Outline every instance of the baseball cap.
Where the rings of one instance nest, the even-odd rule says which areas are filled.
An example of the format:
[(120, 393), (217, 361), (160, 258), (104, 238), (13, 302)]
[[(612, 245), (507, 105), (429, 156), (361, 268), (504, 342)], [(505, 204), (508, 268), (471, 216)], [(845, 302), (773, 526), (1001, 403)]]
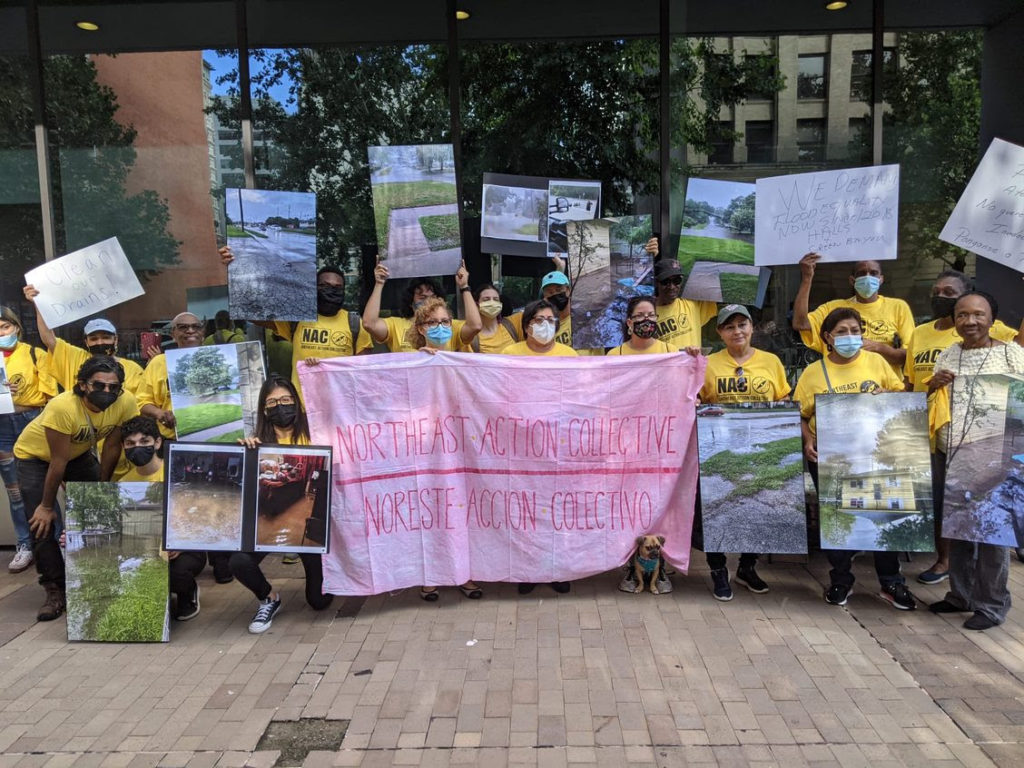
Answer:
[(87, 336), (93, 333), (101, 332), (105, 332), (116, 335), (116, 328), (109, 320), (102, 318), (96, 318), (86, 323), (83, 333)]
[(654, 270), (655, 280), (659, 282), (669, 278), (682, 275), (682, 271), (678, 261), (670, 259), (662, 259), (655, 263)]
[(752, 318), (748, 310), (745, 306), (738, 304), (728, 304), (719, 311), (717, 319), (717, 326), (721, 326), (730, 318), (734, 315), (742, 315), (752, 322)]
[(568, 277), (562, 271), (553, 271), (546, 274), (543, 278), (541, 284), (541, 288), (542, 290), (549, 285), (569, 286), (570, 282)]

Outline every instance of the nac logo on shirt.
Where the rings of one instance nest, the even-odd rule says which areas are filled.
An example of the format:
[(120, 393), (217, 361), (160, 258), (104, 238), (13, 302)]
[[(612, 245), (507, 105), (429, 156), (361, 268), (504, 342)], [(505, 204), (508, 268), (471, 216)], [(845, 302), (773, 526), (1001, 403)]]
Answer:
[(866, 322), (866, 336), (870, 339), (887, 343), (891, 343), (895, 337), (897, 329), (895, 324), (889, 321), (884, 320), (871, 320)]
[(670, 336), (676, 333), (688, 333), (690, 330), (690, 323), (687, 315), (677, 315), (679, 316), (666, 318), (658, 324), (659, 336)]
[(719, 395), (735, 393), (745, 393), (748, 391), (746, 378), (738, 380), (735, 376), (717, 377), (717, 391)]
[(866, 380), (861, 383), (860, 388), (860, 393), (873, 393), (880, 390), (880, 385), (872, 380)]
[(771, 388), (771, 384), (766, 377), (758, 376), (752, 379), (751, 384), (751, 388), (753, 392), (764, 395), (764, 394), (768, 394)]
[(930, 350), (925, 350), (915, 355), (914, 360), (915, 365), (933, 365), (943, 350), (939, 348), (935, 348)]

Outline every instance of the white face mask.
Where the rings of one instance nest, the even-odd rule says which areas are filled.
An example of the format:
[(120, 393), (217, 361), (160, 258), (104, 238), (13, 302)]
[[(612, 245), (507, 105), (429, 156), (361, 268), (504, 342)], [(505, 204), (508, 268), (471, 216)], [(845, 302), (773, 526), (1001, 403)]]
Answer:
[(543, 323), (539, 324), (532, 324), (529, 326), (531, 330), (531, 334), (538, 343), (545, 345), (549, 343), (554, 339), (556, 332), (555, 325), (548, 323)]

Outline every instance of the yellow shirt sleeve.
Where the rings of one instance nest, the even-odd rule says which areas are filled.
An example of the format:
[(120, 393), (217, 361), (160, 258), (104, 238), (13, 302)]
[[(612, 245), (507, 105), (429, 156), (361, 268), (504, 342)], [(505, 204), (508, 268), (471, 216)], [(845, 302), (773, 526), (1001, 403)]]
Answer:
[(358, 328), (358, 336), (353, 345), (354, 350), (353, 354), (359, 354), (373, 348), (373, 341), (371, 336), (362, 326), (360, 321)]
[(46, 350), (32, 347), (28, 344), (18, 343), (13, 352), (5, 360), (8, 381), (18, 382), (18, 394), (12, 398), (15, 405), (24, 407), (39, 408), (46, 404), (47, 400), (57, 394), (57, 384), (50, 371), (51, 367)]
[(996, 320), (990, 330), (990, 337), (1006, 342), (1015, 341), (1018, 331), (1006, 325), (1001, 320)]
[(717, 317), (718, 310), (717, 306), (714, 302), (704, 301), (700, 301), (698, 308), (698, 315), (700, 319), (698, 325), (699, 328), (703, 328), (703, 326), (713, 318)]
[[(915, 328), (915, 323), (912, 312), (908, 304), (902, 300), (895, 300), (894, 322), (897, 328), (897, 332), (900, 338), (902, 347), (907, 348), (912, 341)], [(910, 359), (909, 353), (907, 358)]]
[(825, 353), (825, 349), (820, 337), (820, 329), (822, 323), (834, 307), (835, 302), (830, 301), (819, 306), (808, 314), (808, 320), (811, 326), (810, 330), (803, 330), (799, 332), (801, 340), (807, 347), (823, 354)]
[(75, 346), (58, 337), (53, 351), (49, 356), (49, 369), (56, 381), (63, 389), (68, 390), (72, 388), (76, 381), (77, 373), (81, 366), (89, 358), (89, 353), (85, 350)]
[(915, 352), (913, 335), (905, 345), (906, 351), (906, 356), (903, 368), (903, 374), (907, 382), (913, 387), (915, 383)]
[(784, 366), (779, 358), (776, 354), (761, 351), (762, 354), (767, 355), (769, 359), (768, 366), (771, 372), (770, 378), (774, 388), (775, 400), (781, 400), (790, 394), (792, 389), (788, 381)]

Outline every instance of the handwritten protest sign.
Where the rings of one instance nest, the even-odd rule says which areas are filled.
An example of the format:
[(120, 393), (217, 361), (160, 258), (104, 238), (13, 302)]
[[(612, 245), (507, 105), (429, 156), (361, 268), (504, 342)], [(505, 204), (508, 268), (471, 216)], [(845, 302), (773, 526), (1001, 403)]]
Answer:
[(695, 397), (703, 381), (705, 361), (685, 355), (633, 356), (613, 358), (517, 358), (439, 353), (326, 359), (316, 366), (300, 366), (299, 373), (314, 442), (333, 445), (332, 552), (324, 557), (325, 591), (337, 594), (374, 594), (410, 586), (462, 584), (468, 580), (527, 582), (565, 581), (594, 575), (624, 564), (640, 534), (657, 533), (666, 536), (665, 557), (682, 571), (688, 567), (698, 456), (694, 446)]
[(40, 291), (35, 303), (46, 324), (52, 329), (86, 317), (144, 294), (143, 290), (116, 237), (73, 252), (49, 262), (26, 273), (25, 281)]
[(940, 239), (1024, 273), (1024, 147), (996, 138), (990, 145), (940, 234)]
[(896, 259), (897, 252), (899, 165), (868, 167), (808, 173), (758, 179), (756, 183), (755, 219), (755, 264), (760, 266), (794, 264), (807, 252), (821, 253), (822, 262), (854, 261), (867, 258), (877, 260)]

